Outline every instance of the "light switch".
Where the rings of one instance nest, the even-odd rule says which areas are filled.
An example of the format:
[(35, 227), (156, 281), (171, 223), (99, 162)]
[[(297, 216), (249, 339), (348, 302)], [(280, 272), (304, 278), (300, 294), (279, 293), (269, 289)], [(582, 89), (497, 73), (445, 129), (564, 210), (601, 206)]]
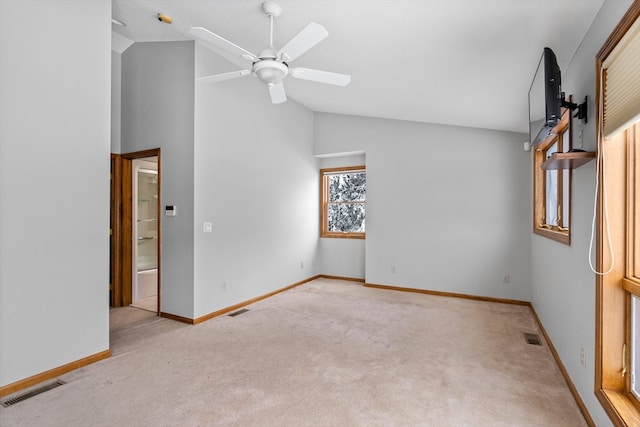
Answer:
[(210, 222), (205, 222), (203, 225), (203, 231), (206, 233), (211, 233), (212, 231), (212, 223)]

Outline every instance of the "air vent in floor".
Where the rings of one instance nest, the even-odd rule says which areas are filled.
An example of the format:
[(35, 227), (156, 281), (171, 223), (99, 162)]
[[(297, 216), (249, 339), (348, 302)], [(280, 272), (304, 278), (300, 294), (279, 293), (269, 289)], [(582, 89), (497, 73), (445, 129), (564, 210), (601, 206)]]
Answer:
[(525, 340), (526, 340), (528, 344), (535, 345), (542, 345), (542, 342), (539, 336), (539, 335), (531, 333), (524, 333)]
[(30, 391), (9, 399), (5, 401), (3, 401), (1, 405), (4, 407), (8, 407), (15, 404), (40, 394), (58, 387), (65, 384), (65, 382), (61, 380), (58, 380), (54, 382), (34, 389)]
[(228, 316), (233, 317), (234, 317), (249, 311), (248, 309), (241, 309), (232, 313), (228, 314)]

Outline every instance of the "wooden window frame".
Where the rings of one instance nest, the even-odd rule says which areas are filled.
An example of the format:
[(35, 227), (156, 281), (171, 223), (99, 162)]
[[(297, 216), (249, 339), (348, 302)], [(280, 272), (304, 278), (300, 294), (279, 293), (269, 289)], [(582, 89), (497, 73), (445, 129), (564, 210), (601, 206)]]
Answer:
[[(628, 185), (627, 190), (627, 254), (626, 261), (627, 265), (626, 274), (627, 279), (640, 284), (640, 210), (636, 208), (640, 205), (639, 195), (640, 193), (640, 146), (640, 123), (632, 126), (626, 130), (627, 134), (628, 144), (627, 150), (628, 156), (627, 181)], [(634, 293), (633, 289), (628, 291)], [(640, 296), (640, 292), (636, 295)]]
[(328, 231), (328, 206), (329, 202), (328, 191), (328, 176), (332, 174), (353, 172), (358, 171), (366, 171), (366, 167), (363, 165), (359, 166), (340, 167), (320, 169), (320, 219), (320, 237), (325, 238), (340, 238), (363, 239), (367, 238), (365, 232), (358, 233), (350, 232), (332, 232)]
[[(640, 298), (640, 278), (636, 269), (638, 252), (636, 245), (637, 240), (636, 229), (638, 223), (635, 210), (636, 202), (636, 196), (640, 190), (637, 180), (637, 172), (640, 165), (640, 158), (638, 158), (637, 148), (640, 143), (640, 124), (636, 124), (625, 131), (626, 135), (627, 160), (626, 177), (627, 188), (625, 201), (626, 211), (625, 231), (626, 237), (625, 247), (626, 251), (625, 266), (625, 275), (621, 280), (621, 286), (624, 292), (625, 298), (625, 343), (626, 347), (623, 355), (626, 359), (624, 367), (628, 370), (633, 367), (631, 359), (632, 355), (632, 299), (633, 295)], [(625, 379), (625, 394), (640, 412), (640, 401), (637, 396), (632, 393), (632, 381), (630, 373)]]
[(547, 171), (542, 169), (542, 165), (547, 158), (547, 150), (557, 142), (557, 148), (558, 152), (562, 152), (570, 147), (564, 147), (563, 141), (565, 133), (569, 133), (569, 141), (571, 141), (571, 111), (567, 109), (563, 108), (562, 116), (561, 120), (552, 131), (549, 137), (543, 141), (535, 148), (534, 157), (534, 175), (533, 179), (534, 185), (534, 195), (533, 232), (537, 234), (567, 245), (571, 244), (571, 181), (572, 171), (568, 168), (568, 176), (569, 182), (566, 188), (569, 193), (567, 199), (569, 202), (569, 206), (564, 206), (564, 191), (565, 187), (564, 182), (564, 169), (557, 169), (558, 177), (557, 181), (558, 193), (557, 197), (558, 203), (558, 209), (560, 213), (558, 220), (561, 224), (563, 215), (568, 211), (568, 227), (556, 226), (551, 226), (546, 223), (546, 175)]
[(640, 15), (640, 0), (635, 0), (596, 56), (597, 127), (598, 144), (606, 158), (606, 169), (599, 167), (599, 182), (606, 183), (607, 204), (603, 203), (604, 195), (602, 185), (598, 188), (596, 262), (596, 271), (609, 273), (596, 275), (596, 342), (595, 393), (603, 408), (615, 426), (640, 426), (640, 402), (630, 392), (630, 375), (622, 376), (623, 367), (630, 366), (630, 352), (625, 350), (631, 339), (630, 317), (631, 295), (640, 296), (640, 281), (629, 276), (634, 275), (631, 261), (635, 251), (631, 216), (633, 208), (630, 202), (631, 191), (636, 192), (627, 183), (636, 168), (632, 145), (640, 138), (640, 124), (635, 124), (635, 130), (626, 130), (605, 140), (602, 134), (602, 99), (605, 79), (600, 78), (603, 74), (604, 62)]
[[(629, 131), (624, 131), (616, 136), (606, 141), (606, 175), (601, 174), (601, 179), (606, 179), (608, 211), (605, 215), (603, 203), (598, 204), (598, 218), (596, 268), (601, 272), (609, 270), (612, 264), (607, 233), (609, 228), (613, 257), (613, 267), (608, 274), (597, 275), (596, 284), (596, 371), (595, 392), (604, 409), (616, 426), (640, 425), (640, 402), (631, 392), (630, 374), (623, 375), (623, 370), (631, 365), (630, 345), (631, 341), (631, 295), (640, 296), (640, 280), (635, 278), (631, 263), (634, 251), (633, 230), (633, 223), (630, 219), (633, 208), (630, 202), (631, 193), (639, 191), (627, 184), (632, 167), (637, 167), (631, 155), (633, 139), (640, 137)], [(608, 216), (610, 223), (608, 228), (605, 220)], [(640, 125), (635, 125), (638, 130)]]

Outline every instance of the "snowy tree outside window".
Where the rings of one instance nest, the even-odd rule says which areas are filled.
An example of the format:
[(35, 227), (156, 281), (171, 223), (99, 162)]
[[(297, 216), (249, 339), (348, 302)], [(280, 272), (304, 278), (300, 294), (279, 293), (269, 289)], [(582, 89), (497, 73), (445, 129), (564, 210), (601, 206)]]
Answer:
[(366, 173), (363, 166), (334, 169), (325, 169), (321, 171), (323, 187), (322, 192), (322, 237), (350, 237), (363, 238), (365, 231), (366, 187)]

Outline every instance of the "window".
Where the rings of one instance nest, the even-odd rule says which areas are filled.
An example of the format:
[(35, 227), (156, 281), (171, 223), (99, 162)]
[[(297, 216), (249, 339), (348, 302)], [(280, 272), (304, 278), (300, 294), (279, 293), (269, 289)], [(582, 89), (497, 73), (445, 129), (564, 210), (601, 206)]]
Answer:
[(630, 321), (631, 339), (629, 344), (631, 347), (630, 362), (631, 368), (630, 387), (630, 391), (637, 402), (640, 397), (640, 352), (638, 348), (640, 344), (640, 298), (635, 295), (631, 295), (631, 312)]
[(625, 221), (626, 247), (625, 271), (622, 280), (623, 295), (627, 302), (625, 319), (627, 331), (624, 347), (629, 350), (629, 355), (623, 354), (626, 359), (623, 368), (629, 366), (629, 375), (625, 388), (630, 397), (640, 407), (640, 345), (640, 294), (640, 210), (638, 210), (640, 202), (640, 123), (625, 129), (622, 137), (626, 146), (627, 158), (626, 178), (627, 192), (625, 201), (627, 216)]
[[(638, 207), (640, 196), (640, 124), (636, 124), (613, 136), (604, 139), (601, 150), (605, 159), (606, 168), (602, 176), (607, 194), (607, 213), (604, 205), (599, 205), (599, 216), (597, 270), (608, 273), (597, 277), (597, 353), (596, 393), (614, 422), (619, 417), (636, 420), (628, 425), (640, 425), (640, 347), (640, 340), (635, 338), (640, 335), (640, 211)], [(600, 198), (604, 196), (600, 189)]]
[(534, 220), (533, 229), (534, 233), (545, 236), (568, 245), (570, 244), (570, 191), (571, 169), (543, 169), (543, 163), (555, 153), (561, 153), (567, 151), (570, 146), (570, 110), (563, 110), (562, 119), (552, 132), (550, 136), (536, 147), (534, 155)]
[(364, 166), (326, 169), (321, 169), (321, 237), (365, 238), (366, 181), (366, 174)]
[(599, 272), (596, 283), (596, 395), (615, 426), (640, 425), (640, 68), (637, 64), (640, 53), (640, 0), (636, 0), (611, 35), (597, 56), (599, 109), (598, 120), (600, 158), (599, 162), (598, 215), (596, 267)]

